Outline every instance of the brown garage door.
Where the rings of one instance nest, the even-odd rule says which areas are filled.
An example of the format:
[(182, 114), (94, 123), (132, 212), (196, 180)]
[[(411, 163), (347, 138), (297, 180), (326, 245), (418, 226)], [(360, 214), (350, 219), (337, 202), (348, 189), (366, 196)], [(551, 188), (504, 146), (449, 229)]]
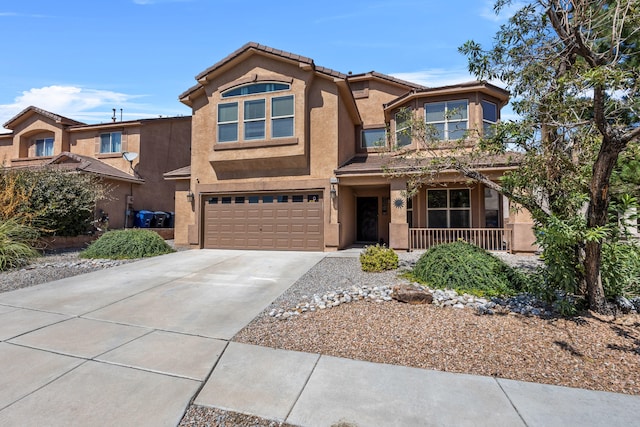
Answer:
[(323, 235), (323, 223), (322, 192), (295, 193), (289, 192), (222, 195), (207, 195), (204, 200), (204, 248), (242, 249), (261, 249), (319, 251), (324, 250)]

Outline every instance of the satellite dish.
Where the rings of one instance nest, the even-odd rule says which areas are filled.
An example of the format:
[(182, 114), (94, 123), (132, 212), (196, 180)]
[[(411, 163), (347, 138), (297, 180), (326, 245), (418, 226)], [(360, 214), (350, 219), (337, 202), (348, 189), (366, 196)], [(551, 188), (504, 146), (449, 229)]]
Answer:
[(131, 162), (137, 158), (138, 157), (138, 153), (132, 152), (123, 152), (122, 155), (123, 158), (129, 162)]

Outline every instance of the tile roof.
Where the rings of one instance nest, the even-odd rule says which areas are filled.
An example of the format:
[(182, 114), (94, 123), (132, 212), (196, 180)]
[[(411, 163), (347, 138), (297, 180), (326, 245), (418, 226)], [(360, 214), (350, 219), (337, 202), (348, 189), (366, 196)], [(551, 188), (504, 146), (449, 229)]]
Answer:
[(404, 86), (416, 89), (427, 89), (427, 87), (422, 85), (404, 80), (385, 74), (374, 71), (369, 71), (371, 72), (356, 74), (349, 74), (347, 77), (348, 80), (353, 80), (357, 79), (374, 77)]
[(31, 112), (42, 115), (51, 119), (58, 123), (66, 125), (84, 125), (85, 123), (80, 122), (45, 110), (34, 106), (29, 106), (20, 112), (4, 124), (3, 127), (10, 129), (12, 124), (28, 113)]
[(167, 172), (162, 175), (166, 179), (189, 179), (191, 175), (191, 165), (189, 165), (184, 167)]
[[(428, 159), (435, 159), (435, 157), (426, 157), (419, 159), (407, 157), (409, 158), (380, 153), (382, 154), (360, 155), (354, 157), (342, 166), (335, 170), (336, 176), (345, 175), (376, 175), (384, 173), (388, 168), (401, 169), (405, 169), (410, 172), (413, 169), (418, 169), (424, 166), (424, 161)], [(503, 154), (497, 155), (486, 156), (474, 162), (474, 167), (485, 169), (513, 167), (518, 165), (522, 154), (514, 152), (508, 152)]]
[(144, 183), (144, 180), (129, 174), (121, 170), (107, 164), (98, 159), (69, 152), (62, 152), (46, 163), (45, 166), (55, 166), (61, 169), (90, 173), (109, 179), (134, 183)]
[[(201, 80), (214, 71), (224, 65), (228, 63), (246, 51), (250, 50), (254, 50), (280, 57), (286, 59), (309, 65), (317, 72), (332, 77), (342, 79), (346, 79), (347, 75), (338, 71), (325, 67), (315, 65), (314, 61), (310, 58), (270, 47), (253, 42), (249, 42), (213, 65), (203, 71), (196, 76), (196, 80)], [(185, 91), (178, 98), (183, 99), (203, 86), (200, 82)]]
[(385, 109), (392, 107), (404, 101), (425, 95), (429, 95), (435, 92), (445, 92), (452, 93), (456, 91), (464, 92), (468, 91), (477, 90), (487, 91), (502, 99), (505, 103), (509, 100), (510, 93), (506, 90), (500, 87), (484, 81), (471, 81), (462, 83), (444, 86), (432, 87), (424, 87), (421, 89), (413, 90), (383, 105)]

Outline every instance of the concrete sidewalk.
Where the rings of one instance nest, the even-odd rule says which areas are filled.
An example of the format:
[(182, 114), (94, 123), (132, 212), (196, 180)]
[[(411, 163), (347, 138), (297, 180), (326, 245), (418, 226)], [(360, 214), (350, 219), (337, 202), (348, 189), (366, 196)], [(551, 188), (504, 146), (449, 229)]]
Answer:
[(195, 400), (198, 405), (220, 408), (309, 427), (350, 426), (456, 426), (525, 426), (534, 427), (601, 426), (605, 427), (638, 425), (640, 397), (500, 379), (373, 363), (299, 352), (281, 350), (230, 342), (208, 381)]
[(640, 397), (371, 363), (228, 342), (242, 328), (326, 254), (318, 253), (227, 251), (204, 250), (180, 252), (0, 295), (0, 426), (176, 426), (191, 401), (204, 406), (216, 407), (306, 426), (407, 426), (627, 426), (637, 424)]

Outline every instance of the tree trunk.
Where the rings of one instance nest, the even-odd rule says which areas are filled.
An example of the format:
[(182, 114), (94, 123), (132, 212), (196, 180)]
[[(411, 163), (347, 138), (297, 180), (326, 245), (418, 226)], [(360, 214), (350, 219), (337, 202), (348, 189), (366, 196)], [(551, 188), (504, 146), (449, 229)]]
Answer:
[(602, 243), (593, 241), (595, 242), (587, 242), (585, 249), (585, 258), (584, 262), (586, 287), (588, 299), (589, 307), (592, 310), (599, 313), (607, 313), (608, 310), (602, 282), (600, 269), (601, 263), (601, 255)]
[[(604, 135), (597, 158), (593, 166), (590, 187), (590, 199), (587, 214), (587, 228), (603, 227), (607, 224), (609, 201), (609, 185), (612, 172), (620, 153), (627, 145), (621, 141), (609, 139)], [(601, 258), (602, 242), (591, 241), (586, 243), (584, 264), (585, 270), (585, 277), (587, 293), (590, 309), (600, 313), (604, 313), (608, 310), (603, 288), (600, 269), (601, 265)]]

